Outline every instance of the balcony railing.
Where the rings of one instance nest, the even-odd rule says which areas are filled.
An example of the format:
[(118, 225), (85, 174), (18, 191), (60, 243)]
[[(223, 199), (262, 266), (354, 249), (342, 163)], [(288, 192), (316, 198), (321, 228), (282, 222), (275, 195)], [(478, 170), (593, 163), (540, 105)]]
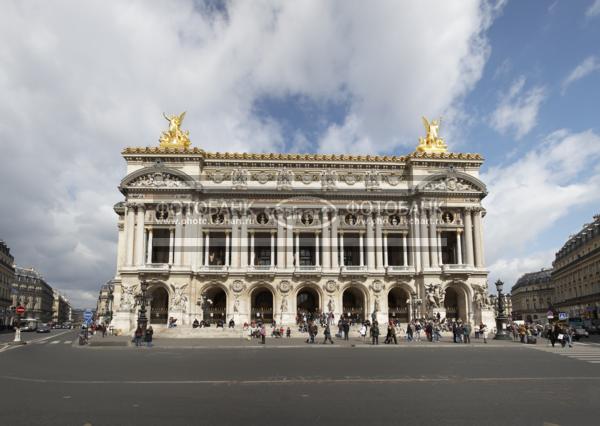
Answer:
[(415, 272), (414, 266), (408, 265), (390, 265), (386, 267), (386, 272), (391, 275), (396, 274), (411, 274)]
[(212, 273), (218, 273), (227, 272), (229, 268), (227, 265), (206, 265), (202, 267), (202, 271)]
[(320, 273), (321, 271), (321, 266), (313, 265), (299, 265), (301, 266), (296, 266), (294, 270), (295, 273)]
[(471, 269), (473, 268), (469, 265), (465, 264), (443, 264), (442, 267), (443, 272), (450, 272), (448, 273), (457, 272), (463, 272)]

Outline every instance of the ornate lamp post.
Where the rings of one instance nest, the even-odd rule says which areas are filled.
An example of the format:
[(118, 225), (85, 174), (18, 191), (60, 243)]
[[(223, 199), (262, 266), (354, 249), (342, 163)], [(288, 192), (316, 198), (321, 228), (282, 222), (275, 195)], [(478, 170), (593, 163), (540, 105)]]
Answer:
[(202, 320), (206, 322), (206, 310), (212, 306), (213, 302), (208, 296), (207, 292), (205, 291), (204, 290), (201, 294), (197, 303), (201, 308), (202, 312)]
[(138, 327), (142, 328), (144, 331), (147, 326), (148, 320), (146, 313), (146, 304), (149, 300), (146, 295), (148, 288), (148, 284), (145, 280), (140, 283), (140, 292), (136, 296), (136, 301), (140, 306), (138, 314)]
[(502, 293), (503, 287), (503, 282), (499, 279), (495, 284), (497, 289), (498, 295), (497, 299), (498, 309), (498, 313), (496, 319), (496, 334), (494, 338), (496, 340), (511, 340), (512, 338), (505, 329), (504, 326), (507, 320), (507, 318), (504, 312), (504, 298)]

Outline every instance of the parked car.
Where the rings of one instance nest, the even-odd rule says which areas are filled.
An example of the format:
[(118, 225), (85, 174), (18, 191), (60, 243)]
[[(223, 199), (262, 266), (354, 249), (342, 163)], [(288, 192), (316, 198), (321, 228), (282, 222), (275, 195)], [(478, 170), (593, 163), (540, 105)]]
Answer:
[(39, 333), (50, 333), (51, 329), (51, 328), (48, 324), (44, 323), (38, 326), (36, 332)]
[(573, 333), (573, 338), (576, 340), (580, 340), (581, 337), (589, 338), (589, 333), (583, 328), (575, 328), (574, 335)]

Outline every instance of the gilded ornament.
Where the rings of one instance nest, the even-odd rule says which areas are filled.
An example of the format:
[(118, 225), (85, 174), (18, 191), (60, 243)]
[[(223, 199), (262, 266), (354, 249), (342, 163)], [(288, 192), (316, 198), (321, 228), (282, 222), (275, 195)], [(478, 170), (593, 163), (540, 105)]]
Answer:
[(422, 117), (423, 123), (426, 130), (426, 134), (425, 138), (419, 138), (419, 144), (416, 149), (417, 152), (430, 153), (447, 153), (447, 146), (443, 139), (439, 137), (439, 129), (441, 120), (433, 120), (430, 122), (424, 117)]
[(159, 140), (161, 148), (181, 148), (186, 149), (190, 146), (189, 131), (182, 131), (180, 128), (182, 122), (185, 116), (186, 112), (184, 112), (179, 115), (166, 116), (163, 112), (163, 115), (168, 122), (169, 120), (169, 130), (163, 132)]

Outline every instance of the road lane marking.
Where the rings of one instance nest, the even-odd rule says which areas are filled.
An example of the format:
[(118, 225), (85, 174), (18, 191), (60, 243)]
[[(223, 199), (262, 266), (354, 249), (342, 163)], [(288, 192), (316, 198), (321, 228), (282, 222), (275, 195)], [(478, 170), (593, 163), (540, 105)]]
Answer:
[(13, 376), (0, 376), (0, 379), (33, 383), (87, 385), (110, 384), (153, 385), (169, 385), (193, 384), (204, 385), (278, 385), (327, 384), (388, 384), (421, 383), (502, 382), (545, 382), (568, 381), (600, 381), (600, 377), (581, 376), (569, 377), (494, 377), (480, 378), (458, 377), (420, 378), (415, 377), (397, 378), (344, 378), (340, 379), (326, 378), (315, 379), (299, 378), (266, 379), (244, 380), (66, 380), (29, 378)]
[(57, 344), (61, 341), (58, 340), (53, 341), (49, 342), (49, 344)]
[(73, 342), (70, 340), (66, 340), (65, 339), (64, 344), (70, 344)]

